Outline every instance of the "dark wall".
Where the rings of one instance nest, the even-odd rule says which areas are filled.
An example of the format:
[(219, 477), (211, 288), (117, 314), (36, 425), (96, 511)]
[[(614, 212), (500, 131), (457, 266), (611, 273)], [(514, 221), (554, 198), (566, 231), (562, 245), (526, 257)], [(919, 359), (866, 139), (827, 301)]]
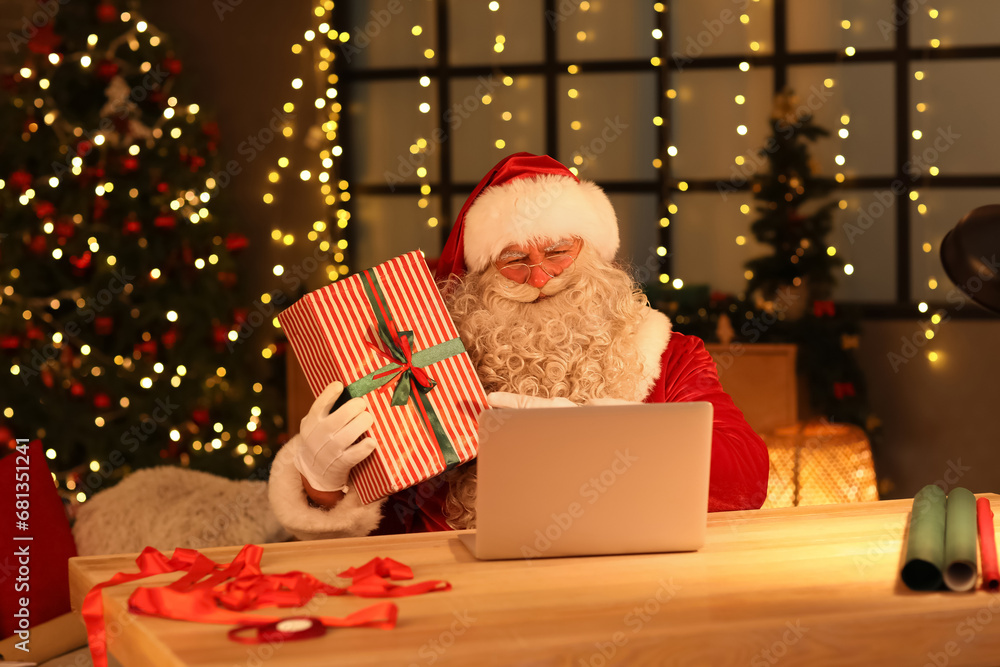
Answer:
[[(947, 321), (938, 326), (935, 338), (927, 342), (919, 320), (866, 322), (860, 352), (862, 363), (867, 375), (873, 407), (883, 422), (885, 439), (880, 452), (876, 453), (880, 477), (888, 477), (894, 486), (885, 497), (911, 497), (926, 484), (943, 482), (951, 487), (964, 486), (975, 492), (996, 492), (1000, 487), (1000, 356), (996, 348), (1000, 337), (1000, 323), (993, 321)], [(940, 355), (939, 361), (931, 364), (926, 354), (933, 350)]]

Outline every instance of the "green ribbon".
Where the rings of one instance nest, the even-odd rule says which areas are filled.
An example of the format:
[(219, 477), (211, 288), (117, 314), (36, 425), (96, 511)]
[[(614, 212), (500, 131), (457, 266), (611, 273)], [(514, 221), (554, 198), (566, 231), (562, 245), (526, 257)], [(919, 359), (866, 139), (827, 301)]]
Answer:
[(365, 343), (379, 354), (391, 360), (388, 364), (349, 384), (345, 389), (351, 397), (363, 396), (384, 386), (395, 379), (397, 383), (392, 395), (391, 406), (400, 407), (412, 399), (424, 424), (429, 430), (442, 454), (447, 470), (459, 464), (459, 457), (430, 402), (428, 394), (437, 384), (423, 369), (427, 366), (465, 352), (464, 345), (458, 337), (412, 353), (413, 332), (399, 330), (389, 311), (386, 298), (377, 279), (372, 270), (366, 270), (359, 275), (366, 296), (376, 319), (378, 335), (385, 347), (381, 348), (371, 343)]

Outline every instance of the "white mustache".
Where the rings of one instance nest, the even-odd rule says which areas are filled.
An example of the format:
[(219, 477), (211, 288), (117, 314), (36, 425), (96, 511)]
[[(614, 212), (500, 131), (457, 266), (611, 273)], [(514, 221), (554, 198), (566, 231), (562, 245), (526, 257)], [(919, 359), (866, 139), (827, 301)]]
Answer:
[(526, 282), (522, 284), (512, 283), (498, 273), (498, 277), (501, 281), (500, 288), (505, 297), (517, 302), (526, 303), (534, 302), (541, 296), (553, 296), (572, 284), (575, 276), (574, 267), (570, 267), (555, 277), (551, 278), (540, 288), (533, 287)]

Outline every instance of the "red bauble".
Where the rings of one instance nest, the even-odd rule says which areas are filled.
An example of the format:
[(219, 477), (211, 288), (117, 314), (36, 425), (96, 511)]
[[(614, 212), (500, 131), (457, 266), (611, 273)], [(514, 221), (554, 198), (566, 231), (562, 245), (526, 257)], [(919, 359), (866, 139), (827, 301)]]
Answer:
[(54, 224), (54, 233), (57, 238), (62, 239), (66, 239), (71, 237), (75, 234), (76, 228), (71, 219), (63, 217)]
[(196, 172), (202, 167), (206, 164), (205, 159), (199, 156), (195, 155), (190, 158), (190, 169), (192, 173)]
[(161, 337), (161, 342), (166, 349), (171, 349), (176, 343), (178, 338), (178, 334), (176, 328), (172, 328), (163, 333)]
[(119, 15), (118, 11), (114, 5), (109, 3), (100, 3), (96, 9), (96, 17), (102, 22), (109, 23), (115, 20)]
[(228, 289), (233, 288), (237, 282), (237, 275), (232, 272), (225, 272), (219, 271), (216, 277), (218, 282)]
[(23, 195), (30, 187), (33, 181), (32, 175), (28, 172), (24, 170), (19, 170), (10, 174), (8, 180), (10, 184), (18, 188)]
[(86, 157), (90, 153), (93, 148), (93, 144), (87, 140), (81, 140), (77, 145), (76, 150), (77, 156), (82, 157)]
[(51, 389), (54, 385), (54, 379), (52, 374), (47, 368), (41, 372), (40, 376), (43, 383), (46, 387)]
[(14, 449), (16, 447), (16, 443), (13, 432), (5, 425), (0, 425), (0, 446), (5, 446), (10, 449)]
[(0, 350), (4, 350), (9, 351), (18, 349), (21, 344), (21, 338), (13, 334), (0, 337)]
[(35, 235), (31, 240), (28, 246), (29, 250), (34, 254), (39, 255), (44, 255), (47, 251), (47, 241), (44, 235)]
[(79, 398), (84, 396), (86, 392), (85, 388), (82, 384), (78, 382), (73, 382), (70, 387), (70, 392), (73, 397)]
[(169, 188), (168, 182), (161, 182), (157, 184), (156, 188), (159, 193), (163, 194), (167, 192)]
[(123, 234), (137, 234), (141, 233), (142, 229), (141, 222), (135, 219), (130, 219), (125, 221), (123, 225)]
[(139, 167), (139, 162), (137, 158), (133, 157), (127, 157), (122, 160), (122, 167), (124, 172), (129, 172), (137, 170)]
[(200, 426), (203, 426), (208, 424), (210, 420), (210, 414), (208, 410), (203, 408), (199, 408), (192, 411), (191, 417), (194, 422)]
[(41, 341), (46, 339), (46, 335), (41, 328), (33, 325), (29, 325), (26, 329), (26, 337), (30, 340)]
[(108, 410), (111, 406), (111, 400), (108, 394), (102, 392), (98, 393), (94, 396), (93, 403), (94, 407), (98, 410)]
[(99, 335), (110, 335), (113, 330), (114, 322), (112, 318), (107, 316), (100, 316), (95, 318), (94, 325), (95, 332)]
[(213, 121), (214, 122), (207, 122), (202, 125), (202, 132), (210, 139), (216, 141), (220, 138), (220, 132), (218, 123)]
[(172, 75), (177, 76), (182, 70), (182, 64), (180, 60), (172, 57), (165, 57), (162, 62), (162, 66)]
[(228, 336), (230, 329), (219, 324), (213, 324), (213, 342), (216, 348), (219, 349), (225, 346), (228, 340)]
[(176, 227), (177, 220), (175, 216), (168, 214), (161, 214), (154, 219), (154, 226), (163, 229), (172, 229)]
[(247, 247), (249, 243), (247, 237), (238, 233), (231, 233), (227, 235), (225, 242), (226, 248), (231, 252), (235, 252), (243, 249)]
[(238, 325), (242, 325), (246, 320), (249, 312), (247, 308), (237, 308), (233, 310), (233, 320), (234, 324)]
[(104, 81), (109, 81), (119, 72), (119, 67), (117, 63), (109, 60), (102, 60), (97, 65), (95, 69), (97, 76)]
[(107, 209), (109, 207), (109, 203), (102, 197), (98, 196), (99, 197), (95, 197), (94, 204), (94, 219), (98, 220), (102, 218), (104, 213)]
[(73, 268), (73, 274), (79, 277), (82, 277), (92, 265), (92, 254), (89, 249), (79, 256), (72, 256), (68, 259)]
[(254, 442), (259, 444), (265, 442), (267, 439), (267, 433), (259, 428), (258, 429), (250, 433), (250, 439)]
[(146, 342), (139, 343), (134, 346), (134, 351), (151, 356), (155, 355), (157, 351), (157, 343), (154, 341), (144, 341)]
[(824, 300), (817, 300), (813, 302), (813, 312), (815, 317), (821, 317), (825, 315), (832, 317), (836, 315), (836, 307), (834, 301)]
[(39, 219), (44, 219), (55, 214), (56, 210), (55, 206), (51, 202), (40, 200), (34, 204), (34, 208), (36, 215)]
[(53, 53), (62, 42), (61, 38), (54, 32), (54, 21), (50, 20), (41, 27), (29, 41), (28, 45), (28, 49), (34, 53), (42, 55), (47, 55)]

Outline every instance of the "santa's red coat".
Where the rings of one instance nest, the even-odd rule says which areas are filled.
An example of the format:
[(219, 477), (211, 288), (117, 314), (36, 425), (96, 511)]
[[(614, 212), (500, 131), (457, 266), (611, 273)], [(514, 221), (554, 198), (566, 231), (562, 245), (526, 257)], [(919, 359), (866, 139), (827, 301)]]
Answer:
[[(766, 444), (749, 426), (729, 395), (724, 391), (719, 381), (715, 364), (700, 339), (673, 332), (660, 358), (660, 372), (644, 402), (649, 403), (706, 401), (712, 403), (714, 412), (709, 498), (709, 511), (758, 509), (766, 498), (769, 465)], [(448, 489), (440, 476), (391, 496), (383, 507), (383, 518), (374, 534), (451, 530), (444, 518), (443, 505)]]

